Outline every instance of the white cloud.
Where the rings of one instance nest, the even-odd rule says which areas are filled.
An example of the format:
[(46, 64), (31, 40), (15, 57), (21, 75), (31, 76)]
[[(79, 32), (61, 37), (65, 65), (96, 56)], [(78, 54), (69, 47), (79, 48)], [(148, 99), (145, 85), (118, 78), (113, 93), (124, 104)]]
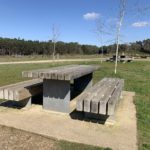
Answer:
[(91, 12), (92, 13), (87, 13), (83, 15), (83, 18), (86, 20), (95, 20), (99, 18), (100, 16), (100, 14), (99, 13)]
[(134, 27), (143, 27), (150, 26), (150, 22), (144, 21), (140, 21), (142, 22), (136, 22), (131, 25)]

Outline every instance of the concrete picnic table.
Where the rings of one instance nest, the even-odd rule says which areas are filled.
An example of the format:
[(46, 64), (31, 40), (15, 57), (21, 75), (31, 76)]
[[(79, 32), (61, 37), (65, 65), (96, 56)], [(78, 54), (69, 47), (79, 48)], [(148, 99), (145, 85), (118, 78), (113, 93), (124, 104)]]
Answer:
[(93, 72), (99, 68), (98, 66), (88, 65), (66, 65), (68, 66), (53, 67), (53, 68), (34, 70), (21, 72), (23, 77), (34, 78), (39, 78), (43, 79), (43, 109), (68, 113), (70, 113), (71, 90), (71, 82), (73, 85), (73, 87), (75, 91), (81, 92), (88, 88), (92, 86)]

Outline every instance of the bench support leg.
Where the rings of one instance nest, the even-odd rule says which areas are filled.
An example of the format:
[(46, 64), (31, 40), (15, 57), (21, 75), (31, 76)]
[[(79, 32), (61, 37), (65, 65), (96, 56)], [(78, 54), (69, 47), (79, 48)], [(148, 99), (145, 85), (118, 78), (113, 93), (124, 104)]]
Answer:
[(25, 99), (18, 102), (18, 106), (21, 107), (30, 108), (32, 104), (32, 102), (31, 97), (26, 99)]
[(45, 109), (53, 111), (68, 113), (70, 113), (70, 81), (54, 80), (48, 79), (44, 79), (43, 84), (43, 109)]
[(110, 115), (107, 119), (105, 123), (105, 125), (114, 125), (116, 123), (116, 119), (115, 115)]

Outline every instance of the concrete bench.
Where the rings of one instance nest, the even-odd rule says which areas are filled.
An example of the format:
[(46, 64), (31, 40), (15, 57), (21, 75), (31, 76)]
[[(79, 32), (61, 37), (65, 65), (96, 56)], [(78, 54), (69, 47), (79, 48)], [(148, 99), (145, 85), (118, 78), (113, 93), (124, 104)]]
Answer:
[(34, 80), (30, 80), (22, 82), (21, 82), (14, 84), (4, 86), (0, 87), (0, 99), (4, 99), (8, 100), (17, 101), (20, 105), (25, 106), (31, 106), (31, 99), (32, 97), (37, 95), (42, 94), (43, 90), (43, 80), (39, 79), (32, 79)]
[(83, 93), (79, 100), (78, 99), (76, 107), (77, 111), (81, 111), (89, 113), (99, 114), (104, 115), (114, 115), (116, 105), (121, 95), (121, 92), (124, 85), (124, 81), (123, 79), (113, 78), (105, 78), (103, 79), (92, 87)]

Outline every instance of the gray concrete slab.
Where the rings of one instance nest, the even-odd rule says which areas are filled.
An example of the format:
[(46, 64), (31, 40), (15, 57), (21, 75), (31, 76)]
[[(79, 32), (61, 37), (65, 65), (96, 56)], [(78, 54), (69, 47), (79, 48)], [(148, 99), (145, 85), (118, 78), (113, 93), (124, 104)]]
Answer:
[(123, 100), (119, 104), (118, 108), (116, 112), (116, 122), (113, 126), (111, 125), (106, 125), (90, 122), (72, 119), (67, 115), (62, 114), (64, 113), (52, 113), (48, 111), (45, 111), (40, 107), (34, 105), (29, 109), (24, 109), (20, 110), (7, 108), (3, 107), (0, 107), (0, 125), (10, 126), (15, 128), (20, 129), (34, 133), (37, 133), (46, 136), (69, 141), (93, 145), (103, 147), (109, 147), (115, 150), (137, 150), (137, 134), (136, 115), (136, 111), (135, 106), (133, 100), (134, 92), (123, 92)]

